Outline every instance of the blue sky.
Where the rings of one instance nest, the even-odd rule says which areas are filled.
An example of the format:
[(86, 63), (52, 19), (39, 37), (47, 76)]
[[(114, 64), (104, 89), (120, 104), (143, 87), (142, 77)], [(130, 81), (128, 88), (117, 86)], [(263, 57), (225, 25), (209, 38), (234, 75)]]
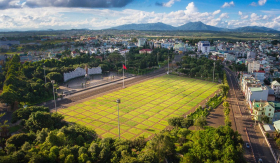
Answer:
[(246, 26), (263, 26), (275, 29), (280, 31), (280, 0), (235, 0), (231, 1), (213, 0), (199, 0), (201, 1), (187, 0), (66, 0), (0, 0), (0, 29), (18, 30), (47, 29), (70, 29), (77, 28), (104, 29), (120, 25), (133, 23), (137, 24), (142, 23), (153, 23), (160, 22), (174, 26), (179, 26), (189, 22), (201, 21), (206, 24), (219, 27), (230, 28), (234, 28)]

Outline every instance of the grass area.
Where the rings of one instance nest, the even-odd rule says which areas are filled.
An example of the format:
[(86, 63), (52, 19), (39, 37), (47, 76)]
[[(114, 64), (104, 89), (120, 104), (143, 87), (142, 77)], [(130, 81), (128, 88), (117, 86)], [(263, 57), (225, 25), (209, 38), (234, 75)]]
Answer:
[(170, 75), (165, 75), (124, 89), (110, 93), (100, 97), (81, 103), (75, 105), (68, 108), (57, 110), (61, 113), (68, 116), (65, 120), (78, 123), (94, 129), (102, 137), (118, 137), (118, 117), (116, 99), (121, 99), (121, 103), (119, 105), (121, 136), (121, 138), (128, 139), (133, 139), (139, 136), (149, 137), (149, 136), (162, 130), (169, 125), (167, 121), (170, 118), (180, 116), (187, 112), (201, 102), (207, 97), (216, 91), (218, 88), (216, 83), (195, 79)]

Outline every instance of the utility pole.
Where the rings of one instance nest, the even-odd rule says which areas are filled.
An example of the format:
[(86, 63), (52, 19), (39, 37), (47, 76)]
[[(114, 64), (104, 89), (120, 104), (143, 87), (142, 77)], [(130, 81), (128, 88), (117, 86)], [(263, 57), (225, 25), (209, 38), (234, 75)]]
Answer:
[(46, 80), (45, 69), (45, 65), (43, 65), (44, 71), (45, 83), (46, 85)]
[(215, 66), (215, 62), (212, 64), (214, 64), (213, 73), (213, 81), (214, 83), (214, 78)]
[(119, 103), (121, 103), (121, 100), (119, 99), (116, 100), (117, 105), (118, 115), (118, 128), (119, 138), (120, 140), (120, 126), (119, 113)]
[(157, 63), (159, 67), (158, 55), (160, 53), (157, 53)]
[(56, 113), (57, 113), (56, 102), (54, 88), (55, 80), (51, 80), (51, 82), (53, 85), (53, 89), (54, 101)]
[(167, 73), (169, 76), (169, 55), (168, 58), (168, 73)]

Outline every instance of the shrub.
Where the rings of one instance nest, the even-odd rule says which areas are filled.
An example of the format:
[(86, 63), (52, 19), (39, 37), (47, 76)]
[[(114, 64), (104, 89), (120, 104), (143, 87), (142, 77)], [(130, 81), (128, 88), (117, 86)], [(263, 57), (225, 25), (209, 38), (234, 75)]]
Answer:
[(276, 141), (277, 146), (280, 147), (280, 139), (279, 137)]
[(23, 119), (27, 120), (31, 114), (31, 113), (39, 111), (45, 112), (49, 112), (49, 108), (48, 107), (38, 106), (28, 106), (30, 107), (22, 108), (21, 108), (17, 110), (14, 113), (13, 111), (11, 122), (14, 123), (19, 120)]
[(27, 133), (29, 134), (23, 133), (19, 133), (21, 134), (16, 134), (12, 136), (8, 139), (7, 138), (6, 144), (8, 146), (10, 144), (16, 145), (14, 146), (18, 148), (20, 147), (26, 142), (32, 143), (36, 138), (36, 135), (35, 134)]
[(175, 127), (179, 127), (182, 126), (182, 122), (184, 118), (182, 117), (174, 117), (169, 119), (168, 120), (168, 124)]

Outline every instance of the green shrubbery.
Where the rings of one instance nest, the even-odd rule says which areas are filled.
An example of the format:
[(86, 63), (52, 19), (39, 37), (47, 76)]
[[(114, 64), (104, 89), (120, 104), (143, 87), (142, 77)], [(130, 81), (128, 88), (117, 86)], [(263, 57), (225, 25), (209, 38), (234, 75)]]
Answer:
[(41, 106), (28, 106), (30, 107), (22, 108), (21, 108), (17, 110), (12, 113), (12, 117), (11, 122), (14, 123), (19, 120), (23, 119), (27, 120), (31, 114), (31, 113), (39, 111), (45, 112), (49, 112), (49, 108)]

